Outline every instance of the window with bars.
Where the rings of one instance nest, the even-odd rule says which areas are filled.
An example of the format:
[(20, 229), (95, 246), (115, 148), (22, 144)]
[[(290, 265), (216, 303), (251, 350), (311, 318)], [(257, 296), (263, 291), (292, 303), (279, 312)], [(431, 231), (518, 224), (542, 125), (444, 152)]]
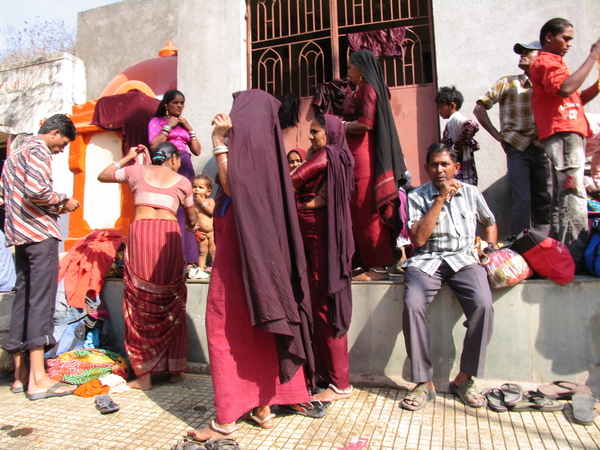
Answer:
[(406, 30), (402, 44), (404, 56), (379, 58), (389, 87), (425, 84), (433, 82), (432, 35), (429, 0), (248, 0), (251, 73), (251, 87), (262, 89), (275, 95), (284, 95), (291, 93), (304, 97), (314, 95), (316, 84), (345, 76), (348, 58), (351, 49), (347, 38), (348, 34), (402, 27)]

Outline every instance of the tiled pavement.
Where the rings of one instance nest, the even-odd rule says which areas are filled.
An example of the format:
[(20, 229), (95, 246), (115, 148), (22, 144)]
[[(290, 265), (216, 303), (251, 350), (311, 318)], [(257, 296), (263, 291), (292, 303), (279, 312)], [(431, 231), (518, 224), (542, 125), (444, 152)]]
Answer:
[[(352, 398), (333, 404), (324, 419), (311, 419), (298, 416), (277, 416), (274, 429), (263, 430), (243, 420), (238, 441), (242, 449), (307, 449), (337, 450), (348, 446), (352, 438), (368, 438), (367, 449), (507, 449), (600, 449), (600, 419), (592, 426), (586, 427), (573, 423), (570, 406), (564, 412), (546, 413), (495, 413), (491, 411), (466, 408), (451, 395), (442, 393), (422, 410), (414, 413), (401, 410), (398, 405), (407, 391), (387, 388), (357, 388)], [(165, 380), (156, 382), (153, 390), (147, 392), (135, 391), (112, 396), (122, 409), (113, 415), (100, 415), (94, 407), (94, 399), (71, 396), (29, 402), (23, 394), (12, 394), (9, 389), (11, 379), (4, 374), (0, 379), (0, 450), (38, 449), (42, 450), (125, 449), (132, 450), (169, 449), (189, 427), (200, 428), (214, 419), (210, 376), (186, 374), (182, 382), (172, 385)]]

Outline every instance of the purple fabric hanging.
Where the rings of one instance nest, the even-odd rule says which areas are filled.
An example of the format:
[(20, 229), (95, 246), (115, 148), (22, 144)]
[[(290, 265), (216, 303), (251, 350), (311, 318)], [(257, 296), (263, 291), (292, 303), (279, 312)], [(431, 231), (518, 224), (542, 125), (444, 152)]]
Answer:
[(402, 44), (406, 35), (406, 27), (397, 27), (380, 30), (347, 34), (347, 38), (353, 50), (356, 51), (363, 49), (370, 50), (377, 58), (381, 57), (392, 56), (404, 58), (404, 48)]

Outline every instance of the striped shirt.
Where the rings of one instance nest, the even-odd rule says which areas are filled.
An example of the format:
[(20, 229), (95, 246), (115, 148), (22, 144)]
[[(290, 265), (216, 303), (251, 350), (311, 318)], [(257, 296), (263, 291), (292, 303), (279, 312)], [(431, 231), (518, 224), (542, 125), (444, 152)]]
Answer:
[[(450, 200), (445, 201), (432, 234), (424, 246), (416, 249), (415, 255), (404, 263), (404, 267), (413, 266), (432, 276), (444, 260), (456, 272), (463, 267), (477, 262), (471, 251), (475, 243), (478, 223), (485, 227), (491, 226), (495, 223), (495, 219), (482, 195), (475, 186), (464, 184)], [(434, 184), (430, 182), (410, 191), (408, 198), (408, 209), (409, 219), (407, 224), (409, 229), (427, 213), (432, 206), (439, 193)]]
[(484, 96), (480, 97), (477, 101), (482, 103), (487, 110), (491, 109), (495, 103), (500, 102), (500, 114), (501, 134), (507, 143), (521, 151), (525, 151), (531, 143), (542, 149), (543, 145), (539, 139), (531, 104), (532, 83), (524, 73), (520, 75), (506, 76), (497, 81)]
[(60, 233), (57, 222), (60, 204), (69, 197), (65, 194), (54, 193), (51, 169), (51, 152), (43, 140), (34, 137), (18, 149), (9, 155), (5, 162), (0, 180), (0, 204), (5, 210), (5, 224), (6, 246), (19, 245), (30, 243), (41, 242), (49, 238), (61, 239)]

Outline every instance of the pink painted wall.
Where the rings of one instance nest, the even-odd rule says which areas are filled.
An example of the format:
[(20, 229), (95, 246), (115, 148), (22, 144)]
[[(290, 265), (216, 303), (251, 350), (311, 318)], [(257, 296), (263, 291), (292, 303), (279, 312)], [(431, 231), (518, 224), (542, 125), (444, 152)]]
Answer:
[[(424, 169), (426, 150), (429, 145), (440, 140), (439, 122), (434, 101), (436, 90), (433, 84), (391, 88), (392, 96), (391, 100), (392, 110), (408, 168), (413, 177), (413, 185), (417, 186), (429, 181), (427, 174)], [(305, 97), (301, 101), (299, 115), (300, 122), (295, 126), (283, 130), (284, 142), (286, 149), (299, 147), (309, 149), (308, 133), (310, 122), (314, 116), (314, 110), (311, 105), (312, 98)]]

